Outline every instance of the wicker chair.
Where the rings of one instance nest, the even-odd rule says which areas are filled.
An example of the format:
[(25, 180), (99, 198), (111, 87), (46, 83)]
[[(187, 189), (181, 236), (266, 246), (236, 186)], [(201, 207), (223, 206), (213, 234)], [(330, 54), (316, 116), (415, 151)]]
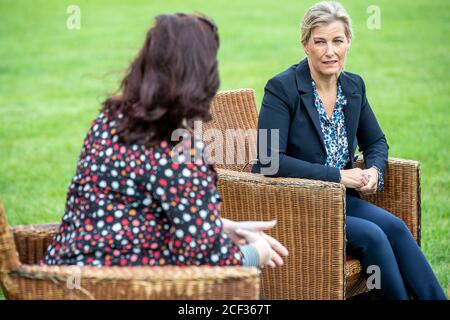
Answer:
[[(358, 260), (347, 258), (345, 252), (345, 187), (338, 183), (288, 178), (270, 178), (249, 172), (252, 156), (247, 153), (241, 164), (218, 164), (219, 188), (223, 199), (222, 216), (237, 220), (267, 220), (275, 218), (279, 221), (275, 228), (269, 232), (289, 248), (290, 254), (285, 260), (285, 266), (274, 269), (265, 269), (261, 275), (261, 296), (271, 299), (345, 299), (367, 291), (364, 280), (361, 275), (361, 266)], [(67, 298), (67, 294), (60, 293), (49, 280), (37, 280), (42, 272), (29, 271), (37, 266), (27, 266), (41, 259), (46, 248), (57, 229), (57, 225), (25, 226), (12, 229), (20, 260), (24, 265), (19, 263), (5, 220), (0, 225), (0, 248), (2, 284), (8, 296), (12, 298), (46, 297), (51, 285), (53, 298)], [(420, 243), (420, 172), (418, 162), (390, 158), (385, 177), (385, 186), (382, 192), (372, 196), (367, 196), (367, 200), (394, 213), (405, 221), (416, 240)], [(247, 137), (249, 147), (256, 148), (257, 112), (254, 91), (250, 89), (219, 92), (212, 104), (213, 121), (203, 125), (202, 131), (207, 134), (207, 129), (218, 129), (225, 136), (227, 129), (243, 129), (238, 134)], [(223, 283), (221, 288), (216, 288), (208, 298), (220, 297), (224, 298), (233, 297), (247, 298), (256, 297), (257, 278), (254, 271), (234, 268), (239, 281)], [(102, 283), (102, 275), (97, 274), (97, 279), (87, 278), (83, 287), (92, 292), (99, 292), (98, 283)], [(108, 279), (119, 287), (131, 286), (129, 274), (120, 281)], [(224, 149), (229, 155), (234, 146), (224, 144)], [(53, 274), (42, 268), (45, 277), (54, 279)], [(132, 298), (126, 289), (121, 297)], [(16, 273), (10, 271), (24, 268), (26, 272)], [(246, 130), (253, 130), (254, 134), (246, 135)], [(207, 274), (199, 272), (199, 277)], [(144, 299), (149, 296), (136, 296)], [(147, 275), (152, 272), (146, 268)], [(364, 164), (359, 160), (359, 167)], [(97, 287), (92, 284), (97, 280)], [(30, 290), (35, 293), (26, 293)]]
[(58, 225), (41, 225), (12, 228), (7, 223), (2, 205), (0, 201), (0, 284), (7, 299), (143, 299), (150, 300), (168, 299), (172, 300), (181, 299), (259, 299), (259, 271), (255, 268), (233, 267), (210, 267), (206, 266), (178, 267), (173, 266), (155, 267), (86, 267), (64, 266), (44, 266), (35, 264), (42, 258), (52, 237), (57, 231)]
[[(236, 135), (247, 140), (252, 152), (245, 151), (245, 160), (239, 164), (218, 164), (219, 180), (219, 189), (224, 200), (222, 216), (236, 220), (267, 220), (276, 218), (279, 222), (271, 233), (291, 251), (282, 268), (266, 269), (262, 272), (261, 296), (271, 299), (345, 299), (367, 291), (366, 283), (362, 275), (360, 261), (346, 257), (345, 244), (345, 188), (343, 184), (292, 178), (272, 178), (250, 173), (250, 164), (256, 149), (257, 112), (254, 91), (249, 89), (220, 92), (212, 104), (213, 121), (203, 125), (203, 133), (212, 128), (220, 130), (225, 137), (227, 129), (241, 129)], [(419, 162), (390, 158), (385, 177), (385, 185), (382, 192), (364, 198), (391, 212), (404, 220), (420, 245), (420, 171)], [(232, 152), (233, 144), (228, 143), (223, 145), (224, 151)], [(360, 167), (364, 167), (361, 159), (356, 163)], [(255, 134), (247, 134), (252, 130)]]

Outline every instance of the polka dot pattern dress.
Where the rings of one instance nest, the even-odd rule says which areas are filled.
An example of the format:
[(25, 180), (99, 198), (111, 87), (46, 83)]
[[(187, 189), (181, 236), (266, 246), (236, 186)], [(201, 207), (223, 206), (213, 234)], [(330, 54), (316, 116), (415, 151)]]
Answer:
[[(188, 163), (173, 160), (174, 146), (165, 141), (156, 146), (149, 148), (137, 144), (129, 145), (119, 142), (115, 121), (109, 121), (101, 112), (89, 130), (82, 149), (75, 176), (72, 180), (67, 193), (66, 208), (58, 233), (53, 239), (41, 263), (52, 265), (130, 266), (137, 265), (242, 265), (243, 256), (237, 245), (222, 232), (222, 223), (219, 217), (221, 199), (216, 187), (217, 177), (214, 167), (201, 160)], [(204, 146), (195, 140), (189, 152), (191, 155), (202, 150)], [(183, 148), (190, 147), (191, 141), (188, 140)]]

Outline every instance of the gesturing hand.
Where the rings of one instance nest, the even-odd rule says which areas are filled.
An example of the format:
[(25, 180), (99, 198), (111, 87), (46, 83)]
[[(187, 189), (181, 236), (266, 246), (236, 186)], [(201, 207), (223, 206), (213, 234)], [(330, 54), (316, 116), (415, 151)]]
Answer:
[(262, 231), (267, 230), (273, 228), (276, 224), (276, 220), (268, 221), (249, 221), (237, 222), (222, 218), (223, 226), (223, 231), (235, 242), (241, 245), (246, 244), (247, 242), (246, 238), (239, 232), (236, 230), (243, 230), (253, 232), (259, 235), (266, 240), (269, 244), (273, 251), (272, 257), (268, 263), (270, 267), (280, 266), (284, 264), (281, 256), (287, 256), (288, 252), (287, 248), (282, 245), (279, 241)]

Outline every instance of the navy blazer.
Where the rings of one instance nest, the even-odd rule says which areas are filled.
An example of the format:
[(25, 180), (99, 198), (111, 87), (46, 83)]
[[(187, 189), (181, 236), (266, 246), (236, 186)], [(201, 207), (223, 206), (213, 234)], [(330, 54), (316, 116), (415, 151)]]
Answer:
[[(265, 174), (271, 176), (294, 177), (336, 182), (340, 182), (340, 173), (338, 168), (324, 166), (327, 156), (318, 112), (314, 104), (314, 96), (311, 77), (308, 62), (305, 58), (298, 64), (292, 66), (268, 81), (266, 86), (258, 123), (258, 129), (268, 129), (268, 141), (267, 146), (260, 150), (260, 143), (262, 131), (258, 130), (258, 161), (252, 168), (253, 173), (259, 173), (262, 168), (271, 166), (271, 155), (278, 155), (279, 167), (275, 173)], [(344, 111), (350, 159), (345, 169), (353, 168), (356, 158), (354, 157), (357, 145), (363, 154), (366, 168), (377, 166), (383, 174), (388, 160), (388, 145), (384, 135), (367, 100), (364, 82), (360, 76), (347, 72), (342, 72), (338, 79), (347, 100)], [(270, 143), (271, 135), (270, 129), (279, 129), (279, 149), (273, 151)]]

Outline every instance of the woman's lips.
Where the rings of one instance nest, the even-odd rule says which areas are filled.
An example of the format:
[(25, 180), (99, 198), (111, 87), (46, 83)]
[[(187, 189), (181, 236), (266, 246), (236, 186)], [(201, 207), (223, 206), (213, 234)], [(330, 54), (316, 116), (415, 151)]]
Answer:
[(338, 62), (336, 61), (338, 60), (334, 60), (330, 61), (324, 61), (323, 63), (327, 65), (332, 65)]

